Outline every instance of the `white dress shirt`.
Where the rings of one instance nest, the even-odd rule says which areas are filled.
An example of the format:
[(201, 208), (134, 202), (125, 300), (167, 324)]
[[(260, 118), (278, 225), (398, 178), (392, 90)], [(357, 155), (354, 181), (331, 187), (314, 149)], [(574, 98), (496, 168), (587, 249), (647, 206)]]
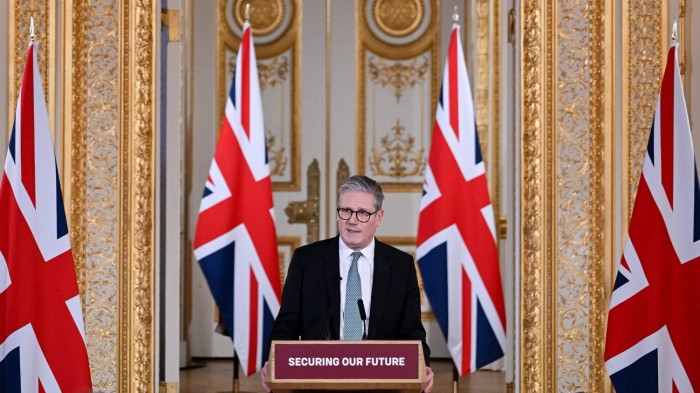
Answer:
[[(360, 277), (362, 293), (362, 297), (365, 309), (365, 313), (367, 318), (365, 325), (368, 331), (370, 313), (373, 276), (374, 258), (375, 240), (373, 239), (369, 245), (360, 251), (362, 255), (358, 260), (358, 272)], [(344, 322), (344, 313), (346, 294), (346, 290), (348, 273), (352, 263), (352, 254), (355, 250), (350, 249), (339, 237), (339, 269), (341, 277), (340, 286), (340, 310), (341, 314), (340, 323), (340, 339), (343, 340)]]

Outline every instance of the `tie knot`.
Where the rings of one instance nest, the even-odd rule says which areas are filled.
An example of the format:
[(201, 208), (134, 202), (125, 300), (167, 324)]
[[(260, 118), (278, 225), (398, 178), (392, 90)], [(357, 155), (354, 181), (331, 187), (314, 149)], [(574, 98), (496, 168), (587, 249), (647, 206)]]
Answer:
[(362, 253), (358, 251), (356, 251), (351, 254), (352, 258), (352, 263), (353, 263), (357, 262), (362, 255)]

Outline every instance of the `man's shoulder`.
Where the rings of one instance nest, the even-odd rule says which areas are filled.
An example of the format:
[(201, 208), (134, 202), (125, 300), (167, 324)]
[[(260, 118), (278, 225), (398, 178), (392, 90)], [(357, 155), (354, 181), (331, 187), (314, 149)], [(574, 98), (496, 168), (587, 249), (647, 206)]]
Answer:
[(337, 254), (338, 250), (338, 242), (337, 238), (331, 238), (318, 241), (301, 246), (295, 249), (294, 254), (300, 256), (304, 256), (318, 254), (324, 255), (326, 254), (330, 255)]

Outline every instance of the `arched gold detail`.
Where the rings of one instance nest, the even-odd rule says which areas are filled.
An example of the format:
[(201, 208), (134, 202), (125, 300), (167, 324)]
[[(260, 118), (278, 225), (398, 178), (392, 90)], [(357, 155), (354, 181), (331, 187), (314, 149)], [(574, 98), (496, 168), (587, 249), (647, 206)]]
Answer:
[(307, 191), (307, 200), (304, 201), (290, 202), (284, 210), (288, 217), (288, 222), (292, 224), (299, 223), (307, 225), (307, 242), (310, 243), (320, 240), (319, 210), (320, 208), (320, 171), (318, 162), (315, 158), (307, 169), (307, 176), (308, 180)]
[[(298, 191), (300, 187), (301, 147), (300, 129), (301, 97), (300, 70), (300, 43), (299, 34), (300, 28), (299, 1), (290, 1), (286, 7), (284, 0), (254, 0), (251, 7), (251, 26), (255, 36), (274, 32), (285, 19), (285, 15), (289, 14), (290, 21), (284, 31), (274, 41), (264, 44), (254, 44), (257, 57), (261, 91), (273, 88), (278, 84), (290, 82), (291, 87), (288, 119), (289, 131), (279, 139), (289, 141), (289, 149), (284, 149), (285, 161), (289, 167), (288, 180), (273, 180), (273, 191)], [(241, 40), (230, 28), (226, 18), (227, 0), (218, 0), (217, 22), (219, 34), (217, 38), (218, 54), (217, 81), (229, 81), (235, 66), (235, 60), (229, 61), (228, 54), (237, 52)], [(217, 86), (217, 114), (223, 116), (228, 90), (227, 82), (219, 82)], [(237, 23), (242, 23), (246, 1), (242, 1), (237, 4), (234, 12)], [(258, 31), (256, 25), (258, 23), (271, 28), (270, 32)], [(283, 173), (272, 170), (273, 176)], [(254, 22), (256, 13), (261, 20)], [(280, 24), (272, 20), (280, 19)], [(277, 130), (267, 130), (273, 132)]]
[[(438, 23), (440, 12), (440, 3), (436, 0), (429, 0), (430, 8), (430, 15), (424, 16), (429, 18), (424, 33), (407, 45), (394, 45), (382, 40), (371, 32), (368, 26), (368, 20), (371, 16), (366, 14), (367, 2), (372, 0), (361, 0), (356, 3), (356, 13), (363, 18), (356, 23), (358, 40), (356, 60), (357, 99), (356, 114), (357, 121), (356, 140), (356, 174), (366, 174), (368, 161), (367, 156), (367, 103), (366, 97), (367, 93), (366, 78), (368, 70), (367, 55), (376, 55), (380, 58), (399, 61), (413, 59), (424, 55), (429, 61), (429, 70), (428, 84), (430, 91), (430, 102), (423, 105), (429, 105), (427, 113), (433, 113), (437, 103), (437, 99), (440, 83), (438, 79), (440, 64), (438, 57), (440, 50), (440, 27)], [(420, 192), (422, 186), (421, 182), (392, 182), (382, 181), (384, 191), (409, 192)]]
[(383, 87), (389, 86), (393, 90), (398, 103), (405, 89), (412, 87), (417, 83), (425, 80), (430, 70), (430, 65), (427, 57), (423, 56), (418, 58), (414, 58), (410, 61), (406, 63), (396, 62), (390, 65), (383, 59), (374, 57), (370, 57), (368, 61), (368, 73), (373, 83)]
[(237, 5), (234, 8), (234, 18), (238, 25), (242, 26), (245, 20), (245, 9), (246, 5), (250, 4), (250, 17), (249, 22), (255, 35), (264, 36), (273, 32), (279, 27), (283, 20), (286, 11), (283, 0), (251, 0), (247, 1), (237, 1)]
[(391, 36), (398, 37), (408, 36), (416, 30), (425, 16), (425, 11), (421, 0), (375, 0), (372, 9), (373, 13), (373, 17), (377, 26), (385, 33)]
[(410, 176), (423, 176), (426, 164), (424, 147), (416, 149), (414, 136), (404, 134), (405, 129), (397, 118), (396, 124), (392, 127), (392, 131), (381, 138), (381, 149), (373, 147), (370, 162), (370, 167), (373, 175), (387, 176), (398, 179)]

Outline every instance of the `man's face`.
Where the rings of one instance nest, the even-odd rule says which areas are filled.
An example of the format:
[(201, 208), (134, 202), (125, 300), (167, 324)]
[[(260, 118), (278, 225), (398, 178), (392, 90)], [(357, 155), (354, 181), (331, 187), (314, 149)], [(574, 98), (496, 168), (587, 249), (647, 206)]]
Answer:
[[(370, 244), (378, 227), (381, 223), (383, 215), (383, 209), (371, 215), (368, 222), (364, 223), (359, 221), (356, 214), (352, 214), (349, 220), (343, 220), (336, 214), (336, 218), (340, 236), (344, 243), (353, 250), (359, 250)], [(338, 207), (344, 209), (350, 209), (354, 211), (364, 211), (372, 214), (375, 210), (374, 204), (375, 199), (373, 194), (360, 192), (349, 191), (340, 196)]]

